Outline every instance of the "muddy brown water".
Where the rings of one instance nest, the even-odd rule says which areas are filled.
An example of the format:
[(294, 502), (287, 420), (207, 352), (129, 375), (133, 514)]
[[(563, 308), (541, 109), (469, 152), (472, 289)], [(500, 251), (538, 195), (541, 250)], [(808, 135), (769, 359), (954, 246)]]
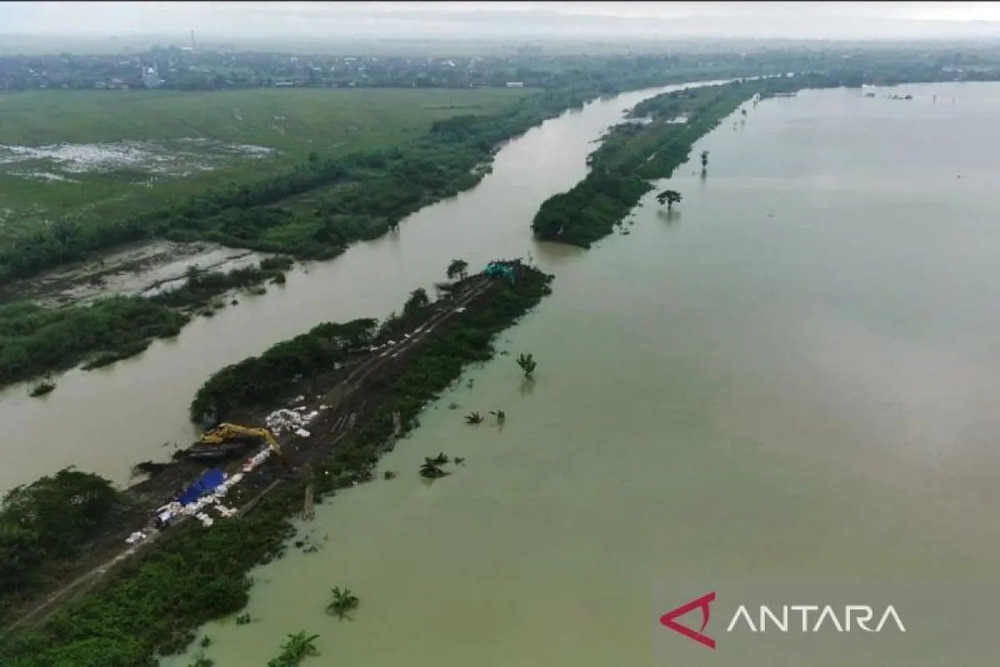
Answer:
[[(1000, 236), (996, 235), (1000, 84), (906, 85), (909, 102), (840, 89), (762, 102), (740, 126), (724, 123), (694, 148), (710, 150), (709, 174), (703, 182), (689, 164), (672, 181), (685, 198), (671, 216), (646, 200), (627, 236), (611, 236), (589, 252), (559, 249), (532, 251), (556, 276), (553, 295), (499, 342), (505, 355), (468, 375), (421, 417), (422, 426), (380, 463), (400, 476), (341, 493), (299, 529), (321, 548), (309, 555), (293, 548), (285, 558), (255, 571), (247, 627), (226, 619), (202, 629), (214, 641), (204, 653), (226, 667), (261, 663), (275, 655), (287, 632), (318, 633), (316, 664), (552, 666), (793, 664), (719, 650), (669, 642), (658, 634), (657, 616), (684, 602), (660, 593), (679, 580), (853, 580), (913, 583), (952, 578), (996, 581), (1000, 532), (990, 515), (1000, 505), (997, 361)], [(539, 196), (531, 184), (550, 173), (528, 162), (583, 157), (577, 131), (596, 108), (552, 123), (503, 154), (496, 174), (521, 182), (522, 197), (483, 200), (514, 214), (529, 199), (517, 226), (486, 205), (467, 213), (488, 229), (509, 224), (507, 237), (531, 248), (525, 225)], [(994, 664), (947, 652), (949, 638), (913, 628), (916, 655), (900, 662), (873, 649), (850, 664)], [(415, 475), (422, 458), (440, 452), (467, 458), (450, 476), (427, 485)], [(323, 613), (332, 586), (348, 586), (362, 599), (353, 621), (338, 622)], [(796, 655), (796, 665), (843, 665), (843, 656), (831, 646)], [(534, 386), (524, 386), (511, 356), (532, 351), (539, 363)], [(464, 411), (505, 409), (505, 425), (466, 426)], [(187, 665), (195, 651), (164, 665)]]
[[(958, 577), (997, 580), (1000, 533), (990, 514), (1000, 504), (997, 361), (1000, 235), (996, 235), (1000, 84), (937, 84), (900, 87), (910, 102), (849, 90), (812, 91), (763, 102), (741, 123), (725, 122), (694, 147), (711, 151), (706, 179), (689, 163), (670, 183), (685, 199), (670, 215), (647, 199), (635, 212), (629, 236), (611, 236), (590, 251), (534, 244), (527, 225), (542, 200), (580, 180), (591, 141), (648, 92), (617, 97), (552, 120), (502, 149), (491, 174), (476, 189), (413, 215), (395, 235), (357, 246), (333, 262), (291, 273), (287, 287), (190, 326), (179, 338), (105, 371), (67, 374), (47, 400), (31, 401), (15, 388), (0, 400), (0, 419), (7, 429), (5, 486), (74, 462), (122, 480), (132, 462), (157, 455), (161, 441), (191, 438), (184, 412), (194, 390), (210, 372), (324, 320), (380, 315), (402, 305), (408, 291), (441, 279), (448, 260), (462, 256), (475, 266), (498, 256), (531, 255), (556, 277), (553, 295), (498, 342), (505, 354), (469, 374), (422, 415), (422, 426), (384, 458), (380, 468), (400, 475), (341, 493), (299, 529), (321, 548), (308, 554), (298, 551), (255, 571), (246, 627), (225, 619), (201, 630), (214, 640), (204, 653), (225, 667), (265, 663), (289, 632), (318, 633), (316, 664), (544, 666), (776, 664), (658, 644), (656, 617), (669, 609), (657, 590), (679, 579), (758, 577), (925, 581)], [(338, 622), (323, 613), (332, 586), (348, 586), (362, 599), (353, 621)], [(415, 475), (420, 461), (439, 452), (467, 458), (449, 477), (427, 484)], [(504, 409), (505, 425), (465, 426), (464, 411)], [(535, 384), (523, 384), (512, 356), (531, 351), (539, 363)], [(844, 664), (834, 650), (795, 662), (809, 666)], [(928, 651), (929, 664), (972, 664)], [(947, 647), (947, 638), (923, 637), (926, 648)], [(198, 648), (163, 665), (188, 665)], [(900, 664), (881, 657), (851, 664)]]

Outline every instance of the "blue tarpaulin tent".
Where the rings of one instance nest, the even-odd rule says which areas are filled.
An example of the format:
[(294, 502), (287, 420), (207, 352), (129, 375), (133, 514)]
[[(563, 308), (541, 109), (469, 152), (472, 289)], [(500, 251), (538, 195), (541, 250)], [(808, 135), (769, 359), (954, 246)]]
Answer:
[(181, 505), (187, 505), (195, 502), (201, 497), (209, 493), (223, 483), (225, 475), (222, 469), (214, 468), (207, 471), (191, 486), (187, 489), (179, 496), (178, 501)]

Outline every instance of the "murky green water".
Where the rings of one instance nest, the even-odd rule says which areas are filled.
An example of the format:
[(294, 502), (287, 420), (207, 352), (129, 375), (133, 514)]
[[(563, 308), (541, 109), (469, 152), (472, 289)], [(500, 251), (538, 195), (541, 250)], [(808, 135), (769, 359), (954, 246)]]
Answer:
[[(301, 529), (326, 542), (317, 554), (297, 551), (258, 571), (248, 610), (257, 622), (240, 628), (230, 620), (206, 627), (214, 643), (204, 653), (224, 667), (265, 664), (288, 634), (301, 630), (320, 635), (318, 663), (372, 667), (461, 665), (537, 667), (671, 664), (653, 649), (657, 587), (669, 579), (731, 577), (923, 579), (963, 575), (997, 578), (999, 534), (992, 515), (998, 504), (998, 316), (1000, 236), (997, 225), (1000, 84), (906, 86), (915, 99), (906, 103), (844, 90), (810, 92), (762, 103), (742, 125), (725, 122), (696, 148), (711, 150), (708, 178), (703, 181), (686, 166), (672, 182), (685, 199), (671, 217), (647, 201), (627, 236), (612, 236), (589, 252), (550, 248), (534, 251), (541, 265), (557, 274), (554, 294), (501, 341), (501, 350), (533, 352), (539, 363), (536, 385), (524, 388), (512, 356), (499, 356), (427, 411), (420, 428), (382, 463), (400, 476), (342, 493)], [(528, 222), (542, 181), (580, 116), (559, 120), (533, 136), (541, 149), (497, 167), (521, 176), (524, 198), (495, 200), (503, 215), (480, 200), (468, 214), (470, 240), (517, 215), (521, 224), (504, 226), (503, 237), (530, 248)], [(440, 452), (468, 458), (451, 476), (428, 485), (415, 475), (422, 458)], [(337, 622), (322, 613), (334, 585), (348, 586), (362, 598), (354, 621)], [(429, 218), (403, 231), (423, 238), (398, 271), (425, 252), (442, 266)], [(500, 409), (508, 413), (505, 428), (462, 424), (463, 411)], [(711, 653), (701, 664), (727, 664)], [(492, 255), (482, 243), (474, 260)]]

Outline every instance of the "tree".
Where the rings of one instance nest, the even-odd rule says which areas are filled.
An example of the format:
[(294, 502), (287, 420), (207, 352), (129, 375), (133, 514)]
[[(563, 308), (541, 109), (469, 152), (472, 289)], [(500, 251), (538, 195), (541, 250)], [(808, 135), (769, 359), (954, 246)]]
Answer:
[(359, 598), (346, 588), (334, 587), (332, 590), (332, 599), (326, 608), (327, 614), (336, 615), (339, 619), (343, 619), (351, 611), (357, 608), (359, 604)]
[(532, 354), (525, 354), (523, 353), (518, 356), (517, 363), (522, 370), (526, 378), (530, 379), (537, 365)]
[(411, 292), (410, 296), (404, 306), (403, 313), (404, 317), (408, 316), (421, 309), (427, 306), (430, 302), (429, 298), (426, 292), (423, 288), (419, 288)]
[(454, 280), (456, 276), (464, 280), (467, 276), (468, 263), (466, 261), (459, 259), (454, 259), (449, 265), (447, 269), (446, 274), (449, 280)]
[(426, 479), (436, 479), (447, 475), (448, 473), (441, 468), (432, 458), (426, 457), (424, 462), (419, 469), (420, 476)]
[(656, 198), (660, 205), (667, 204), (668, 210), (672, 209), (672, 205), (675, 203), (679, 203), (682, 199), (682, 195), (677, 191), (667, 189), (658, 194)]
[(707, 167), (708, 161), (709, 151), (706, 150), (701, 152), (700, 156), (703, 169)]
[(315, 646), (315, 641), (318, 637), (318, 635), (307, 636), (305, 632), (304, 631), (288, 635), (288, 639), (282, 646), (282, 651), (280, 655), (268, 662), (268, 667), (297, 667), (305, 657), (317, 655), (318, 651)]

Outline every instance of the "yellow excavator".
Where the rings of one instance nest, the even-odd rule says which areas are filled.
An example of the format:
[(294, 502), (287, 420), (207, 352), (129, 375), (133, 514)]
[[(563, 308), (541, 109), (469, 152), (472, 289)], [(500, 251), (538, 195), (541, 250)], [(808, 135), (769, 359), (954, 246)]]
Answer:
[(198, 443), (187, 450), (187, 458), (202, 459), (224, 458), (235, 452), (240, 451), (248, 445), (264, 440), (273, 452), (282, 462), (286, 463), (284, 456), (276, 439), (269, 429), (248, 427), (229, 423), (222, 423), (202, 435)]

